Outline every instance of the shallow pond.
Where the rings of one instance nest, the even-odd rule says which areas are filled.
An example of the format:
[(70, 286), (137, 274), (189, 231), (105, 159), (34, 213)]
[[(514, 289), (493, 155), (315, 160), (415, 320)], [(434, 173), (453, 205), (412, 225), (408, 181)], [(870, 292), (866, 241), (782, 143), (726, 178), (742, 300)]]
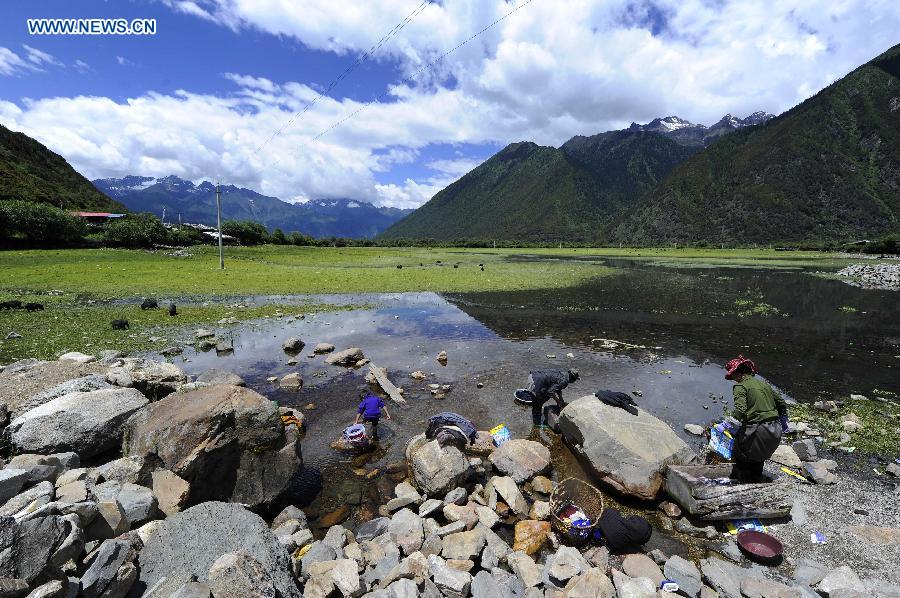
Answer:
[[(563, 393), (568, 401), (604, 388), (638, 393), (637, 403), (668, 422), (694, 447), (700, 443), (682, 431), (684, 422), (705, 423), (723, 416), (723, 397), (730, 398), (731, 384), (723, 378), (722, 364), (741, 351), (755, 359), (764, 376), (794, 400), (807, 401), (881, 389), (898, 392), (900, 325), (897, 292), (864, 290), (798, 270), (668, 266), (625, 260), (606, 260), (621, 271), (581, 286), (561, 290), (451, 294), (413, 293), (352, 296), (353, 303), (372, 306), (365, 309), (315, 314), (289, 322), (287, 316), (224, 329), (219, 336), (232, 338), (235, 352), (217, 357), (216, 352), (196, 353), (189, 349), (176, 361), (194, 376), (213, 366), (240, 373), (251, 387), (284, 405), (316, 405), (307, 412), (308, 431), (302, 447), (308, 475), (307, 501), (322, 512), (343, 504), (377, 504), (377, 484), (351, 472), (363, 463), (331, 449), (330, 444), (353, 421), (366, 370), (325, 365), (323, 356), (310, 355), (316, 342), (330, 342), (339, 349), (359, 346), (376, 365), (388, 368), (391, 379), (406, 391), (406, 406), (388, 406), (395, 419), (383, 425), (381, 449), (370, 457), (369, 469), (402, 460), (406, 439), (424, 430), (426, 418), (439, 411), (455, 411), (471, 419), (481, 430), (505, 422), (516, 438), (530, 434), (530, 411), (512, 402), (512, 391), (522, 386), (530, 368), (578, 368), (583, 377)], [(304, 387), (298, 392), (282, 391), (265, 379), (294, 371), (302, 372)], [(295, 366), (290, 366), (280, 343), (294, 335), (307, 343)], [(434, 399), (426, 386), (431, 383), (452, 385), (445, 399)], [(418, 369), (429, 375), (423, 383), (411, 380), (408, 375)], [(448, 351), (449, 362), (443, 367), (434, 359), (440, 350)], [(285, 303), (292, 298), (254, 297), (247, 300)], [(593, 339), (612, 339), (641, 347), (616, 346)], [(316, 296), (317, 301), (335, 301), (336, 297)]]

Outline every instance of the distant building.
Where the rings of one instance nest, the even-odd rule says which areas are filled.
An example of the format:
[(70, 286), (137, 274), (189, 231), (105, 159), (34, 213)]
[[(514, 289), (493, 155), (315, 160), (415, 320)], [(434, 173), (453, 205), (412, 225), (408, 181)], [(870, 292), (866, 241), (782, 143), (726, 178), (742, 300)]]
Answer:
[(113, 220), (126, 217), (126, 214), (118, 213), (96, 212), (75, 211), (70, 214), (85, 220), (88, 224), (99, 225), (105, 224)]

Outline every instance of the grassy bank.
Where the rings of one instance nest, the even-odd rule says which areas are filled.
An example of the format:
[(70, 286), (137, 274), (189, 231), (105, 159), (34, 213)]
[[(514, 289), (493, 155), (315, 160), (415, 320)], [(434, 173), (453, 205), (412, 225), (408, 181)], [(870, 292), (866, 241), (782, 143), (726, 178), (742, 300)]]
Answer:
[[(94, 353), (108, 349), (131, 353), (156, 350), (178, 343), (193, 343), (193, 331), (200, 326), (214, 326), (220, 319), (232, 317), (244, 321), (275, 316), (279, 312), (286, 314), (300, 314), (326, 310), (343, 309), (333, 306), (316, 304), (283, 306), (279, 305), (241, 306), (218, 304), (183, 305), (178, 307), (178, 316), (170, 317), (165, 308), (145, 311), (135, 304), (123, 305), (109, 305), (89, 303), (67, 294), (59, 295), (22, 295), (21, 300), (40, 302), (46, 307), (44, 311), (28, 312), (24, 310), (1, 311), (0, 319), (0, 365), (24, 358), (53, 359), (68, 351)], [(115, 319), (128, 319), (129, 330), (113, 330), (110, 322)], [(4, 339), (9, 331), (16, 331), (22, 338)], [(229, 325), (214, 327), (226, 331)]]
[[(420, 291), (457, 292), (488, 290), (511, 290), (564, 287), (615, 271), (590, 258), (630, 258), (666, 265), (722, 265), (759, 267), (836, 268), (859, 260), (842, 256), (812, 252), (777, 252), (769, 250), (663, 249), (442, 249), (411, 248), (319, 248), (315, 247), (270, 246), (226, 248), (226, 271), (219, 271), (215, 247), (196, 247), (178, 251), (164, 250), (153, 252), (115, 249), (10, 251), (0, 252), (0, 294), (15, 290), (46, 291), (55, 289), (97, 297), (130, 297), (146, 295), (203, 295), (341, 293)], [(546, 259), (574, 257), (579, 260)]]

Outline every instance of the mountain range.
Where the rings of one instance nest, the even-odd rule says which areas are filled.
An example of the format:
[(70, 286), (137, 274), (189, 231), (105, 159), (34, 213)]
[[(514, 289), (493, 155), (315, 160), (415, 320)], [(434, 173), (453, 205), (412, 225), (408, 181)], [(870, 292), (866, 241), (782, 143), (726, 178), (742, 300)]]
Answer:
[(123, 206), (97, 190), (90, 182), (71, 167), (66, 160), (37, 141), (22, 133), (12, 131), (0, 124), (0, 200), (25, 200), (51, 204), (62, 209), (75, 209), (120, 212), (126, 211)]
[[(371, 238), (412, 211), (386, 207), (377, 207), (367, 202), (349, 199), (320, 199), (294, 204), (244, 188), (231, 185), (222, 185), (221, 190), (222, 217), (226, 220), (251, 220), (261, 223), (271, 230), (279, 227), (285, 232), (295, 231), (315, 237)], [(199, 184), (172, 175), (159, 178), (139, 176), (99, 179), (93, 181), (96, 188), (133, 211), (151, 213), (170, 222), (185, 222), (214, 225), (216, 220), (215, 186), (207, 180)]]
[(710, 128), (672, 116), (589, 137), (575, 136), (557, 149), (528, 142), (514, 142), (440, 192), (413, 213), (381, 234), (386, 239), (557, 241), (659, 245), (672, 242), (746, 244), (853, 240), (900, 232), (900, 48), (899, 44), (780, 116), (757, 112), (742, 120), (728, 114)]

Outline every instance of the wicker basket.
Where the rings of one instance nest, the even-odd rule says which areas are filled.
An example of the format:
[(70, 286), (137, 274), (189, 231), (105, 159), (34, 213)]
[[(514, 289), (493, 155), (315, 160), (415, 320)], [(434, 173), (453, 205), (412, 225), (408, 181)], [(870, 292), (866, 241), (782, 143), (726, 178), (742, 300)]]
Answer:
[[(580, 544), (590, 539), (599, 521), (604, 508), (602, 494), (595, 486), (576, 478), (567, 478), (557, 484), (550, 497), (551, 523), (555, 531), (571, 544)], [(583, 527), (574, 527), (567, 521), (559, 517), (558, 513), (568, 505), (573, 505), (580, 509), (590, 519), (590, 524)]]

